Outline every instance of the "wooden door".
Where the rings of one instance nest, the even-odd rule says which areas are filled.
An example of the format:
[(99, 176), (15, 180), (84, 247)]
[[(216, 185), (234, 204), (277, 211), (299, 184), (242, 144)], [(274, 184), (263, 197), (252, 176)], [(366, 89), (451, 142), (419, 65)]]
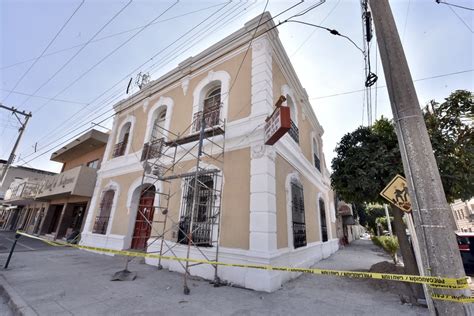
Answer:
[(134, 231), (132, 240), (131, 249), (144, 250), (146, 247), (147, 240), (150, 238), (151, 232), (151, 227), (153, 222), (153, 218), (154, 208), (153, 208), (155, 193), (155, 189), (153, 185), (152, 187), (144, 189), (141, 193), (138, 208)]

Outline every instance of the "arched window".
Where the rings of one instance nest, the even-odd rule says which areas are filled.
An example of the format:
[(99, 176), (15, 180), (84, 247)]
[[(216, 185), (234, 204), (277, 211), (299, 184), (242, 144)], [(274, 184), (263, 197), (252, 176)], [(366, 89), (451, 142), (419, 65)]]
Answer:
[(178, 242), (184, 244), (188, 244), (188, 240), (187, 235), (190, 230), (191, 215), (193, 215), (193, 220), (192, 237), (193, 243), (199, 246), (209, 247), (212, 246), (212, 226), (215, 219), (213, 215), (215, 201), (214, 180), (212, 176), (206, 175), (199, 175), (197, 183), (197, 202), (193, 214), (194, 195), (195, 182), (193, 175), (185, 180), (184, 193), (182, 203), (182, 214), (179, 223)]
[(217, 86), (213, 86), (209, 89), (205, 95), (202, 105), (202, 110), (196, 113), (194, 119), (194, 130), (196, 131), (200, 130), (202, 121), (203, 119), (206, 127), (211, 127), (217, 125), (219, 125), (220, 121), (221, 97), (221, 86), (220, 84)]
[(326, 213), (324, 200), (320, 198), (319, 201), (320, 218), (320, 222), (322, 237), (322, 242), (324, 242), (328, 241), (327, 225), (326, 218)]
[(93, 229), (93, 233), (100, 234), (106, 234), (107, 229), (109, 221), (115, 194), (115, 190), (108, 190), (103, 193), (101, 202), (99, 208), (99, 215), (96, 217)]
[(124, 155), (128, 144), (130, 131), (131, 127), (131, 124), (132, 123), (128, 122), (124, 125), (123, 125), (121, 129), (119, 134), (118, 141), (114, 146), (113, 157), (117, 157), (122, 156)]
[(290, 109), (291, 127), (289, 131), (288, 130), (289, 135), (293, 138), (296, 143), (299, 143), (299, 131), (297, 125), (297, 114), (296, 107), (292, 99), (289, 95), (286, 96), (287, 100), (286, 101), (287, 105)]
[(152, 132), (151, 134), (150, 141), (154, 141), (163, 137), (164, 133), (165, 124), (167, 111), (166, 112), (166, 108), (163, 109), (157, 113), (156, 117), (153, 122)]
[(321, 168), (319, 154), (319, 150), (318, 145), (316, 139), (313, 138), (313, 150), (314, 164), (316, 168), (320, 171), (321, 171)]
[(164, 141), (164, 136), (166, 131), (165, 126), (167, 111), (166, 107), (153, 113), (153, 123), (149, 140), (143, 147), (141, 161), (160, 157), (162, 152), (162, 148)]
[(293, 241), (294, 248), (306, 246), (306, 234), (305, 219), (304, 202), (303, 187), (295, 178), (291, 182), (291, 197), (292, 219)]

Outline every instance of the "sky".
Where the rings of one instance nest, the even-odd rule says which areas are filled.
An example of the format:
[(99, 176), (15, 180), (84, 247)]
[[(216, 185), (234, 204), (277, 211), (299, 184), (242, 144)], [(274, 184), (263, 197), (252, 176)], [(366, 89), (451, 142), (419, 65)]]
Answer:
[[(267, 1), (244, 0), (240, 1), (144, 0), (0, 0), (0, 103), (33, 113), (17, 151), (15, 164), (59, 172), (62, 165), (49, 160), (52, 153), (69, 142), (68, 140), (93, 126), (91, 122), (110, 128), (113, 103), (124, 98), (128, 81), (140, 72), (148, 73), (155, 79), (177, 66), (179, 62), (200, 52), (243, 26), (245, 22), (262, 13)], [(362, 53), (346, 39), (334, 36), (323, 30), (302, 24), (286, 23), (278, 28), (280, 38), (302, 84), (306, 89), (317, 117), (324, 129), (323, 148), (328, 167), (335, 155), (334, 149), (343, 135), (368, 122), (364, 85), (364, 61)], [(440, 102), (456, 89), (474, 90), (474, 11), (438, 3), (434, 0), (391, 0), (390, 2), (421, 106), (434, 99)], [(363, 47), (360, 0), (326, 0), (323, 4), (297, 19), (335, 29), (352, 39), (359, 47)], [(371, 94), (372, 114), (373, 119), (392, 116), (381, 64), (374, 38), (370, 47), (372, 71), (377, 73), (379, 79)], [(0, 159), (7, 159), (17, 136), (19, 124), (11, 112), (0, 109)], [(300, 1), (270, 0), (266, 9), (274, 16)], [(306, 0), (295, 8), (277, 17), (274, 22), (282, 21), (320, 1)], [(471, 0), (449, 0), (452, 4), (474, 7)], [(139, 88), (131, 83), (132, 93)]]

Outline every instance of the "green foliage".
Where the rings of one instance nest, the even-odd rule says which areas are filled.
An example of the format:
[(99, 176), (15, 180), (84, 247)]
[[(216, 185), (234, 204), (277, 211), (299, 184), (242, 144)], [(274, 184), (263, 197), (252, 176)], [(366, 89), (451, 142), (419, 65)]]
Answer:
[(383, 207), (380, 205), (368, 205), (365, 207), (365, 211), (366, 227), (374, 234), (376, 234), (377, 230), (377, 221), (376, 223), (377, 218), (379, 218), (386, 215)]
[(473, 123), (474, 105), (472, 93), (468, 91), (458, 90), (445, 99), (445, 102), (440, 104), (432, 100), (424, 109), (424, 117), (430, 137), (446, 195), (449, 202), (459, 198), (463, 200), (470, 199), (474, 194), (474, 181), (472, 181), (474, 174), (474, 169), (472, 166), (474, 159), (474, 129), (469, 124)]
[[(388, 230), (388, 227), (387, 218), (384, 214), (384, 216), (376, 218), (375, 222), (378, 224), (382, 225), (383, 230)], [(394, 220), (392, 216), (390, 216), (391, 224), (393, 230), (393, 224)]]
[[(349, 203), (385, 203), (379, 193), (396, 174), (403, 174), (403, 168), (395, 130), (392, 122), (383, 117), (371, 127), (359, 127), (354, 132), (344, 135), (335, 150), (337, 155), (332, 162), (332, 168), (331, 183), (340, 198)], [(458, 90), (451, 94), (442, 105), (432, 101), (424, 110), (424, 115), (446, 195), (449, 202), (459, 198), (466, 200), (474, 195), (474, 169), (472, 165), (474, 158), (474, 129), (468, 125), (472, 124), (474, 109), (472, 93), (468, 91)], [(370, 219), (366, 223), (370, 227)]]
[(372, 237), (372, 240), (375, 245), (381, 248), (387, 253), (391, 256), (395, 264), (397, 263), (396, 258), (396, 254), (399, 248), (399, 245), (397, 237), (393, 236), (381, 236), (379, 237)]
[(392, 123), (387, 118), (382, 118), (374, 124), (372, 128), (366, 127), (360, 127), (353, 132), (345, 135), (338, 144), (335, 151), (337, 155), (332, 162), (332, 169), (331, 182), (334, 189), (343, 200), (350, 203), (378, 202), (384, 203), (379, 193), (394, 176), (398, 173), (402, 173), (402, 167), (400, 154), (398, 149), (398, 145)]

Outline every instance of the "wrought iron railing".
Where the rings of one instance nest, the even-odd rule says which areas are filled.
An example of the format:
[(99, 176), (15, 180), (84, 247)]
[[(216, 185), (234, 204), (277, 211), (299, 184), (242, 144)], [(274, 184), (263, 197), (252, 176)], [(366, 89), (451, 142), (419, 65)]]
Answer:
[(314, 154), (314, 163), (316, 168), (320, 171), (321, 171), (320, 160), (316, 154)]
[(294, 248), (296, 248), (306, 246), (307, 242), (306, 241), (306, 232), (305, 223), (301, 223), (293, 222), (293, 238)]
[[(193, 225), (192, 236), (192, 240), (195, 245), (203, 247), (208, 247), (212, 246), (212, 242), (211, 238), (212, 234), (212, 222), (194, 222)], [(178, 242), (182, 244), (188, 244), (188, 239), (187, 235), (189, 231), (190, 223), (190, 219), (184, 219), (179, 222)]]
[(108, 224), (110, 216), (96, 216), (93, 229), (93, 233), (100, 234), (106, 234)]
[(201, 123), (204, 115), (205, 128), (206, 127), (211, 127), (219, 124), (220, 114), (220, 104), (218, 104), (211, 107), (206, 107), (204, 111), (200, 111), (194, 114), (193, 121), (193, 131), (199, 131), (201, 127)]
[(123, 156), (125, 153), (128, 141), (123, 141), (118, 143), (114, 145), (113, 155), (111, 155), (115, 158), (116, 157)]
[(146, 143), (144, 145), (142, 152), (141, 161), (142, 161), (150, 159), (157, 158), (161, 157), (163, 144), (164, 142), (164, 138), (159, 138)]
[(289, 131), (288, 132), (289, 135), (293, 138), (295, 142), (299, 144), (299, 130), (295, 123), (291, 120), (291, 126)]

